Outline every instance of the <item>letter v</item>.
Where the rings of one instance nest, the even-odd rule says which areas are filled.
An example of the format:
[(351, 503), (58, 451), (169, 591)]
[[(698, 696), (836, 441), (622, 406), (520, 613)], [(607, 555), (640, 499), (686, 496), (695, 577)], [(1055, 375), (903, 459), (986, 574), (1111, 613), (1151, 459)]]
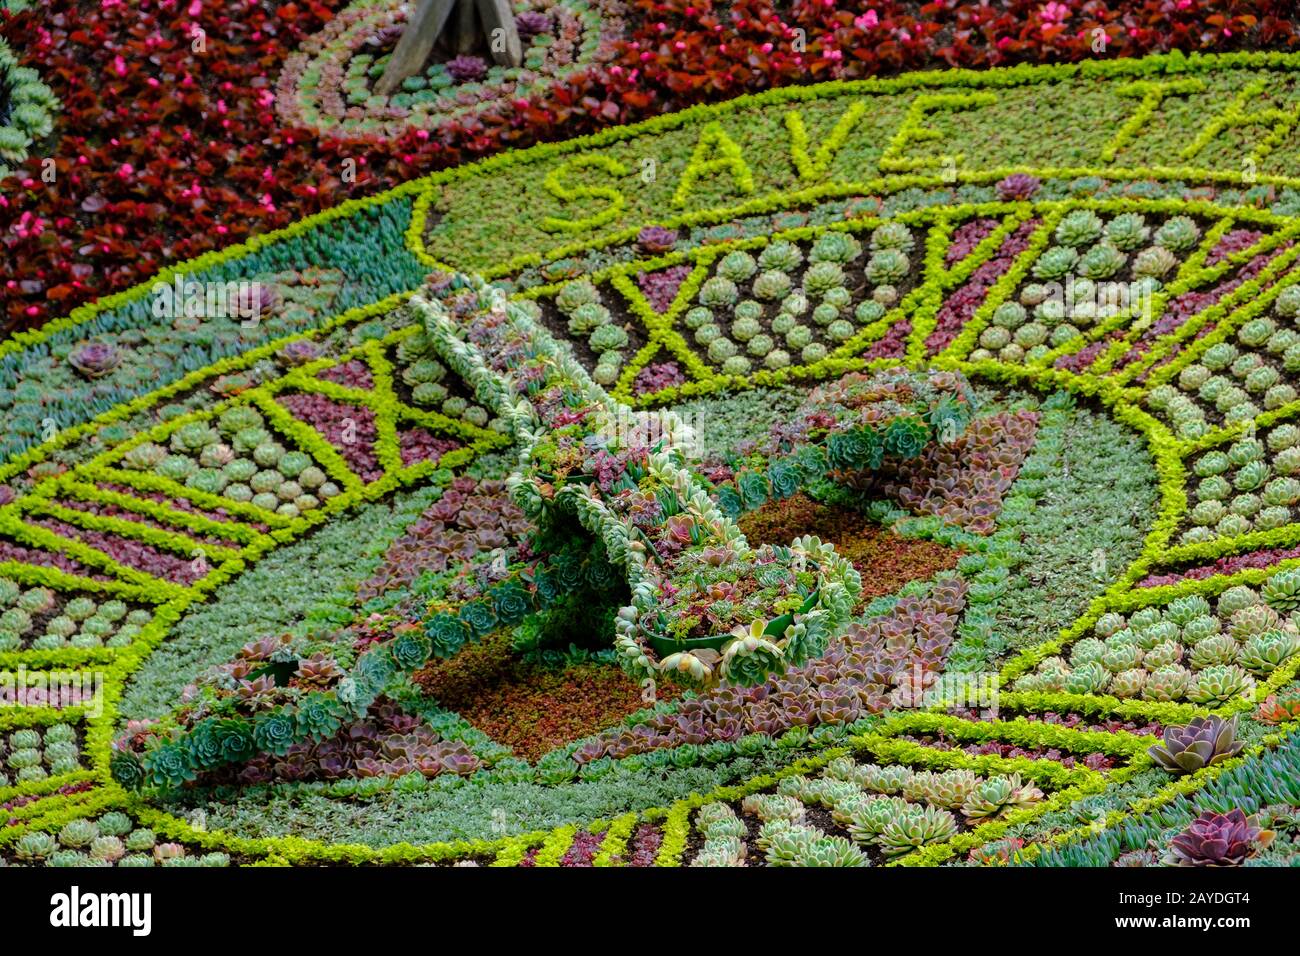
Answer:
[(867, 110), (864, 100), (855, 100), (849, 108), (843, 113), (828, 137), (821, 143), (814, 156), (809, 155), (809, 137), (800, 112), (792, 111), (785, 113), (785, 122), (790, 135), (792, 161), (801, 179), (808, 182), (816, 182), (825, 178), (836, 155), (851, 131)]

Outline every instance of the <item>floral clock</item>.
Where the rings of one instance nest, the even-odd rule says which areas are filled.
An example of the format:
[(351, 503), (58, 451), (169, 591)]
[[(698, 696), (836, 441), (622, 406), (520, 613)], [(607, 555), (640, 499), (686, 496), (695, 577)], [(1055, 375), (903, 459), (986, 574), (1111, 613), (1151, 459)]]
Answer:
[[(912, 76), (775, 91), (441, 173), (195, 262), (0, 348), (0, 402), (9, 418), (0, 496), (0, 697), (28, 705), (0, 709), (0, 857), (9, 865), (397, 864), (539, 866), (1283, 865), (1294, 859), (1300, 613), (1300, 327), (1293, 56), (1240, 55)], [(304, 56), (287, 102), (320, 128), (407, 127), (487, 105), (537, 77), (430, 73), (384, 104), (366, 93), (398, 17), (389, 5), (358, 4)], [(537, 73), (598, 55), (614, 9), (560, 4), (519, 9)], [(156, 289), (244, 282), (235, 299), (263, 317), (155, 314)]]

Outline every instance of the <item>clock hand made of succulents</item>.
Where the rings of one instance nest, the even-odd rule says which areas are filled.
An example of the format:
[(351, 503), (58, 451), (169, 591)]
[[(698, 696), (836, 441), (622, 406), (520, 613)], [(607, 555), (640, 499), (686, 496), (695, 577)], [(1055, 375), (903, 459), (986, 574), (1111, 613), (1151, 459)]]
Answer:
[[(1293, 772), (1300, 601), (1300, 428), (1297, 240), (1294, 57), (1271, 55), (1137, 61), (922, 76), (772, 92), (440, 173), (183, 267), (0, 347), (6, 430), (0, 503), (0, 695), (28, 706), (0, 708), (0, 855), (11, 864), (448, 863), (631, 865), (1239, 862), (1283, 854), (1259, 834), (1287, 809), (1274, 798), (1236, 819), (1218, 797)], [(1129, 852), (1096, 836), (1097, 826), (1164, 835)], [(230, 288), (225, 314), (187, 291)]]

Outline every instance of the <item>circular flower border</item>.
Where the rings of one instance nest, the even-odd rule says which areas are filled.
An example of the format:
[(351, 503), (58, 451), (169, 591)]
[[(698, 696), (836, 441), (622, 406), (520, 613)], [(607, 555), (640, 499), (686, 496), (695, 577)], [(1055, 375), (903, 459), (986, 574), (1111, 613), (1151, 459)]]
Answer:
[(621, 0), (527, 0), (514, 5), (525, 46), (525, 64), (519, 68), (485, 67), (477, 57), (458, 57), (432, 76), (420, 74), (426, 82), (418, 90), (408, 87), (390, 97), (371, 96), (362, 104), (347, 88), (365, 84), (366, 72), (379, 59), (372, 52), (399, 35), (408, 15), (408, 5), (388, 0), (357, 0), (289, 57), (277, 82), (277, 113), (286, 125), (308, 127), (325, 135), (398, 137), (409, 129), (433, 129), (445, 121), (495, 109), (505, 102), (526, 99), (587, 69), (616, 59), (616, 42), (626, 33)]

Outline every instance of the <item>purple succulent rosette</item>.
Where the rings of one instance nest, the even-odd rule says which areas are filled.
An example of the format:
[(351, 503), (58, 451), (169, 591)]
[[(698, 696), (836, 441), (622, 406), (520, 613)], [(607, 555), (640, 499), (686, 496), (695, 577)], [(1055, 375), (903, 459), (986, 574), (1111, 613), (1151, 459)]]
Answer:
[(641, 252), (648, 255), (660, 255), (672, 250), (678, 238), (678, 231), (655, 225), (650, 225), (642, 228), (639, 232), (636, 241), (636, 245)]
[(1238, 866), (1255, 851), (1255, 842), (1261, 834), (1260, 828), (1238, 808), (1225, 813), (1205, 812), (1171, 840), (1169, 846), (1171, 863), (1184, 866)]
[(527, 10), (516, 15), (516, 24), (525, 52), (521, 67), (498, 67), (473, 54), (459, 55), (444, 63), (433, 63), (425, 72), (407, 80), (400, 91), (384, 98), (373, 93), (376, 62), (396, 45), (411, 6), (356, 0), (288, 58), (276, 84), (276, 108), (285, 126), (304, 127), (333, 135), (398, 137), (410, 129), (431, 130), (451, 119), (499, 113), (555, 85), (588, 71), (598, 70), (617, 57), (617, 43), (625, 34), (625, 4), (619, 0), (597, 0), (579, 5), (569, 0), (532, 0)]
[(1187, 726), (1165, 728), (1163, 743), (1149, 748), (1148, 753), (1161, 767), (1175, 773), (1191, 773), (1235, 756), (1244, 748), (1244, 742), (1235, 740), (1237, 717), (1227, 721), (1215, 716), (1194, 718)]
[(69, 353), (68, 362), (87, 378), (99, 378), (112, 372), (122, 362), (122, 356), (118, 349), (111, 344), (102, 342), (90, 342), (79, 346)]
[(1023, 173), (1014, 173), (999, 181), (995, 187), (999, 197), (1004, 201), (1017, 201), (1030, 199), (1041, 189), (1041, 180), (1031, 175)]

